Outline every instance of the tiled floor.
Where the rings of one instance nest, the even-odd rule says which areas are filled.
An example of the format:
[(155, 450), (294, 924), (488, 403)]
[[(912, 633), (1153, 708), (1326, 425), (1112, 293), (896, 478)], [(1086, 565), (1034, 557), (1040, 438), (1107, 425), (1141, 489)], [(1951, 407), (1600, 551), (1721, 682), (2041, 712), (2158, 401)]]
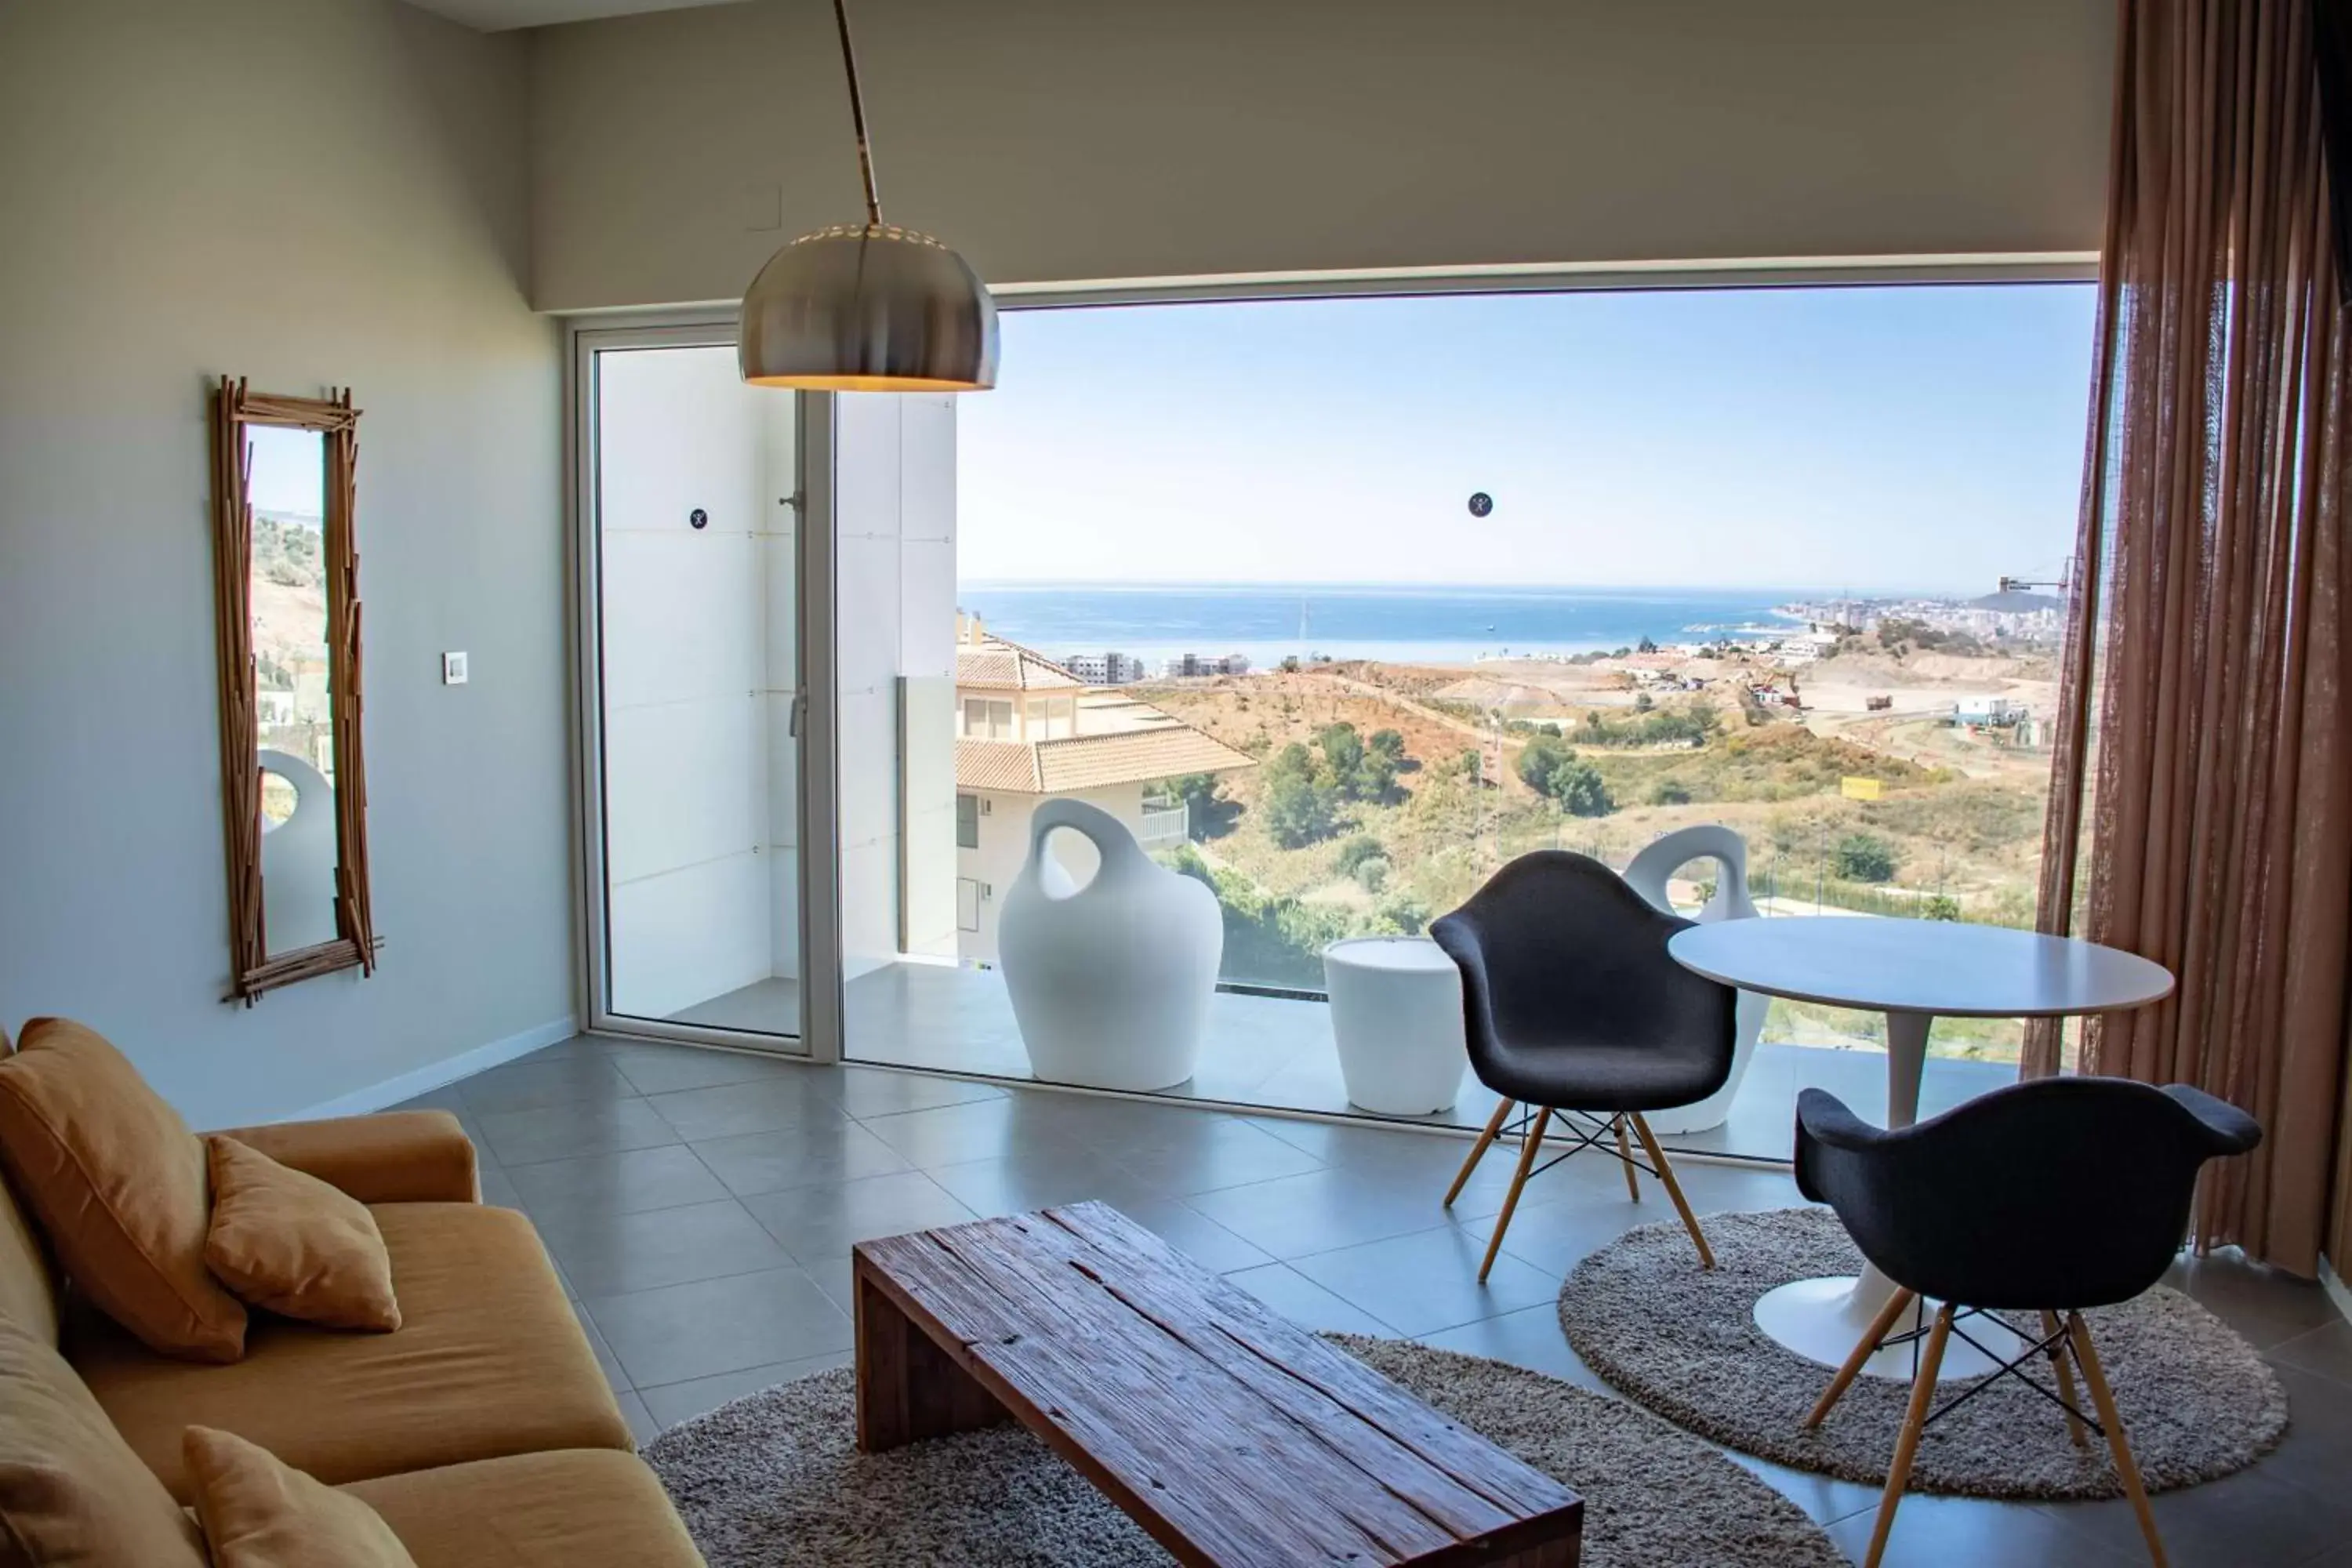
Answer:
[[(845, 988), (845, 1054), (853, 1060), (1025, 1080), (1033, 1077), (1000, 972), (900, 962), (861, 975)], [(1165, 1096), (1374, 1120), (1348, 1102), (1327, 1004), (1222, 992), (1213, 996), (1198, 1071)], [(1885, 1054), (1767, 1043), (1759, 1048), (1727, 1119), (1714, 1130), (1664, 1136), (1668, 1148), (1781, 1161), (1790, 1158), (1795, 1097), (1801, 1088), (1821, 1087), (1838, 1094), (1861, 1114), (1884, 1120), (1887, 1087)], [(2007, 1064), (1932, 1058), (1923, 1080), (1921, 1115), (1931, 1115), (2015, 1078), (2014, 1067)], [(1416, 1120), (1441, 1126), (1477, 1128), (1492, 1114), (1494, 1095), (1465, 1075), (1460, 1098), (1449, 1110)]]
[[(829, 1068), (678, 1047), (580, 1038), (425, 1098), (461, 1115), (483, 1152), (486, 1196), (531, 1215), (579, 1302), (582, 1321), (642, 1438), (747, 1391), (848, 1360), (848, 1250), (860, 1238), (1083, 1198), (1103, 1197), (1308, 1326), (1417, 1337), (1601, 1387), (1565, 1342), (1552, 1305), (1561, 1275), (1580, 1255), (1633, 1223), (1670, 1216), (1660, 1201), (1629, 1205), (1614, 1164), (1587, 1155), (1543, 1177), (1522, 1204), (1492, 1279), (1479, 1288), (1475, 1267), (1509, 1174), (1491, 1157), (1450, 1215), (1436, 1201), (1466, 1147), (1458, 1137), (1376, 1127), (1243, 1118), (1181, 1106), (996, 1087), (864, 1067)], [(2352, 1568), (2352, 1331), (2315, 1288), (2217, 1259), (2179, 1270), (2179, 1281), (2263, 1348), (2291, 1394), (2295, 1425), (2280, 1450), (2239, 1477), (2158, 1499), (2156, 1507), (2178, 1568)], [(2124, 1503), (2025, 1506), (1915, 1496), (1900, 1512), (1891, 1564), (2108, 1567), (2146, 1561)], [(1859, 1555), (1875, 1500), (1872, 1489), (1735, 1457), (1825, 1523), (1847, 1552)], [(1781, 1206), (1798, 1201), (1788, 1177), (1775, 1171), (1685, 1162), (1680, 1174), (1701, 1211)]]

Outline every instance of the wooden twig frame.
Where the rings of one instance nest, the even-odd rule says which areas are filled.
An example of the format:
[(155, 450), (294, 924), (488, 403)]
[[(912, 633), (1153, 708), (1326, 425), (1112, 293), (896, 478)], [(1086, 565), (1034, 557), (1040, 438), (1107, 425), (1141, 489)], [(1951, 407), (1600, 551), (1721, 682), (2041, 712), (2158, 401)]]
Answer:
[[(212, 397), (216, 626), (223, 796), (230, 921), (232, 998), (250, 1005), (267, 990), (353, 966), (372, 973), (377, 947), (371, 905), (362, 738), (362, 608), (358, 594), (355, 524), (356, 426), (359, 416), (347, 388), (320, 400), (252, 392), (244, 380), (222, 377)], [(322, 541), (338, 856), (335, 875), (336, 938), (286, 952), (268, 952), (262, 857), (262, 793), (251, 585), (254, 531), (247, 427), (256, 425), (318, 431), (324, 437), (325, 503)]]

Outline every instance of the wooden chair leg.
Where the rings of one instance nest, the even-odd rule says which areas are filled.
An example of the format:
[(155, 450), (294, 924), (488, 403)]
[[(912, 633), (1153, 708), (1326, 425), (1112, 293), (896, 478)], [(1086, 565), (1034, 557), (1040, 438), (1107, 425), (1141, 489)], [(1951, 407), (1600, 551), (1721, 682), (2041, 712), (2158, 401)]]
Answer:
[(2155, 1568), (2168, 1568), (2168, 1561), (2142, 1479), (2129, 1447), (2126, 1436), (2086, 1324), (2078, 1311), (2070, 1311), (2066, 1319), (2070, 1340), (2099, 1420), (2105, 1429), (2111, 1454), (2146, 1540)]
[[(2087, 1446), (2087, 1430), (2076, 1412), (2077, 1394), (2071, 1368), (2067, 1341), (2061, 1337), (2052, 1352), (2053, 1369), (2060, 1394), (2066, 1406), (2065, 1416), (2070, 1436), (2074, 1447), (2082, 1449)], [(2062, 1329), (2057, 1313), (2045, 1308), (2040, 1314), (2044, 1338), (2061, 1336)]]
[(1933, 1400), (1939, 1367), (1954, 1318), (1954, 1308), (1948, 1302), (1938, 1310), (1916, 1373), (1904, 1425), (1900, 1433), (1864, 1561), (1864, 1568), (1879, 1568), (1901, 1498), (1905, 1492), (1921, 1433)]
[(1916, 1291), (1898, 1287), (1864, 1333), (1829, 1386), (1802, 1424), (1808, 1428), (1818, 1427), (1850, 1386), (1903, 1312), (1916, 1300)]
[(1622, 1113), (1613, 1119), (1616, 1142), (1631, 1200), (1638, 1204), (1641, 1200), (1637, 1171), (1632, 1160), (1625, 1116)]
[(1636, 1133), (1652, 1161), (1658, 1175), (1694, 1242), (1704, 1268), (1711, 1270), (1715, 1265), (1713, 1255), (1698, 1221), (1684, 1195), (1670, 1163), (1643, 1116), (1637, 1112), (1627, 1113)]
[(1519, 1162), (1510, 1188), (1496, 1222), (1496, 1227), (1478, 1273), (1481, 1283), (1486, 1280), (1499, 1252), (1505, 1234), (1534, 1163), (1553, 1110), (1544, 1107), (1524, 1139)]
[(1473, 1146), (1444, 1199), (1442, 1206), (1451, 1208), (1475, 1169), (1498, 1135), (1504, 1122), (1517, 1103), (1507, 1098), (1499, 1100), (1494, 1113)]

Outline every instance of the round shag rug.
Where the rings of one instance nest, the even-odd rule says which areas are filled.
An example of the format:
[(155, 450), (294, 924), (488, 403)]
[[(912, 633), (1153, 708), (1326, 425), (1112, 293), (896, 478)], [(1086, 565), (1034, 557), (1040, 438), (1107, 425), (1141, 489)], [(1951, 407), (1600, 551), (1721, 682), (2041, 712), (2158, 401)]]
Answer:
[[(645, 1450), (711, 1568), (872, 1568), (983, 1563), (992, 1568), (1152, 1568), (1172, 1559), (1083, 1478), (1021, 1427), (1006, 1426), (864, 1456), (854, 1447), (853, 1374), (845, 1368), (769, 1388), (667, 1431)], [(1334, 1342), (1423, 1399), (1570, 1485), (1585, 1499), (1584, 1568), (1836, 1568), (1843, 1560), (1825, 1535), (1779, 1493), (1701, 1442), (1625, 1404), (1509, 1364), (1397, 1341), (1332, 1335)]]
[[(1818, 1208), (1706, 1215), (1703, 1221), (1718, 1267), (1703, 1271), (1679, 1222), (1642, 1226), (1587, 1256), (1563, 1286), (1558, 1310), (1571, 1346), (1601, 1377), (1648, 1408), (1713, 1440), (1769, 1460), (1865, 1484), (1883, 1485), (1909, 1397), (1908, 1381), (1861, 1376), (1816, 1431), (1801, 1425), (1834, 1373), (1780, 1347), (1754, 1325), (1750, 1309), (1765, 1291), (1796, 1279), (1857, 1273), (1863, 1260), (1834, 1215)], [(2085, 1314), (2146, 1485), (2152, 1492), (2209, 1481), (2249, 1466), (2280, 1441), (2288, 1420), (2284, 1391), (2250, 1343), (2182, 1293), (2159, 1286), (2129, 1303)], [(2104, 1442), (2093, 1434), (2084, 1450), (2074, 1447), (2060, 1410), (2013, 1379), (1995, 1377), (1984, 1391), (1925, 1429), (1911, 1477), (1913, 1489), (1995, 1499), (2094, 1499), (2122, 1495)], [(1971, 1384), (1957, 1380), (1943, 1383), (1937, 1405)]]

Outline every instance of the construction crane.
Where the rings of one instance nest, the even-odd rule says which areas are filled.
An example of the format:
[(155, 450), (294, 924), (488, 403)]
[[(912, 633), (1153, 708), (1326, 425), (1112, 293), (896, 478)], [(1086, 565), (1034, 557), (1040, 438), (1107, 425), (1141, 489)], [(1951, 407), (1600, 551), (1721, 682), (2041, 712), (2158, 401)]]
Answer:
[(2041, 588), (2053, 588), (2063, 594), (2070, 587), (2067, 574), (2063, 571), (2055, 580), (2043, 581), (2002, 575), (1998, 580), (1998, 592), (2003, 594), (2014, 592), (2028, 592)]

